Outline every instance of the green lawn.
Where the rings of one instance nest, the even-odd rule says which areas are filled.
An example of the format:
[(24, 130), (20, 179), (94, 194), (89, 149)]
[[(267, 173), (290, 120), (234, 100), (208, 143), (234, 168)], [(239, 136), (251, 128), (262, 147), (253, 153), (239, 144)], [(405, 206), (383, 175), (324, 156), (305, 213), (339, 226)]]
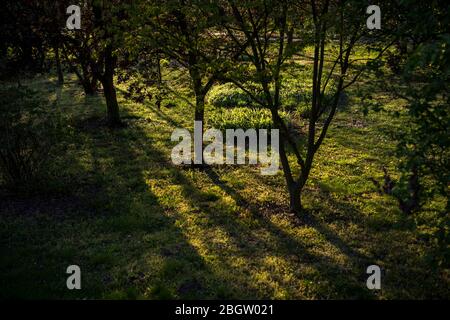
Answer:
[[(119, 90), (119, 101), (126, 128), (111, 130), (102, 125), (105, 108), (103, 96), (86, 97), (72, 76), (61, 89), (56, 89), (56, 79), (40, 77), (29, 83), (51, 100), (58, 100), (55, 112), (63, 112), (68, 134), (62, 138), (61, 151), (53, 155), (54, 166), (65, 168), (53, 193), (29, 198), (4, 197), (0, 204), (0, 297), (43, 298), (99, 298), (160, 299), (177, 298), (354, 299), (450, 298), (448, 269), (435, 263), (435, 247), (415, 227), (413, 218), (402, 215), (394, 199), (378, 193), (370, 178), (382, 179), (382, 167), (395, 168), (394, 143), (386, 133), (395, 126), (392, 119), (374, 113), (364, 118), (357, 99), (350, 98), (349, 105), (338, 114), (317, 157), (311, 177), (303, 196), (306, 212), (301, 219), (289, 213), (287, 192), (281, 171), (277, 176), (262, 176), (256, 166), (220, 166), (202, 170), (174, 166), (170, 160), (172, 130), (177, 127), (193, 127), (193, 109), (182, 99), (173, 99), (174, 107), (156, 110), (151, 103), (139, 104), (124, 100)], [(366, 288), (366, 267), (375, 263), (383, 268), (382, 291), (371, 291)], [(66, 267), (73, 264), (81, 266), (82, 290), (66, 289)], [(431, 203), (421, 214), (432, 215)]]

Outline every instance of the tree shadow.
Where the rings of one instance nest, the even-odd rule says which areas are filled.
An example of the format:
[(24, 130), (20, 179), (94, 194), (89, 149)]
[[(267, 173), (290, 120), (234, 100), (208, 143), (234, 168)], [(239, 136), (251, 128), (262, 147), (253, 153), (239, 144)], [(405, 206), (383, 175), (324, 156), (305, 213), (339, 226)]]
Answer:
[[(281, 252), (288, 254), (298, 254), (300, 259), (315, 266), (320, 273), (324, 281), (328, 281), (328, 288), (336, 293), (331, 297), (344, 298), (374, 298), (378, 296), (400, 298), (432, 298), (447, 296), (445, 286), (440, 285), (446, 282), (441, 272), (431, 267), (426, 255), (417, 256), (417, 240), (411, 226), (401, 217), (397, 217), (400, 221), (386, 225), (373, 222), (373, 218), (365, 216), (356, 205), (352, 204), (346, 199), (342, 199), (332, 196), (328, 190), (306, 190), (306, 193), (319, 193), (319, 195), (307, 195), (320, 198), (321, 205), (313, 209), (306, 209), (300, 217), (288, 213), (288, 205), (272, 203), (270, 209), (244, 197), (238, 192), (223, 182), (214, 170), (209, 170), (208, 174), (212, 181), (239, 203), (242, 207), (249, 208), (255, 217), (260, 220), (262, 225), (274, 235), (274, 240), (280, 243), (276, 248), (285, 247)], [(343, 264), (334, 260), (321, 259), (315, 255), (300, 253), (293, 248), (305, 248), (305, 243), (299, 241), (298, 237), (293, 237), (288, 227), (276, 224), (277, 216), (287, 221), (295, 228), (313, 228), (338, 250), (339, 254), (344, 256), (347, 262)], [(369, 276), (366, 272), (366, 268), (373, 264), (381, 266), (382, 272), (382, 291), (371, 291), (366, 288), (366, 281)], [(423, 291), (424, 287), (436, 289), (429, 291)], [(420, 283), (413, 280), (420, 279)]]
[[(247, 200), (238, 192), (221, 181), (220, 178), (214, 170), (207, 170), (208, 175), (213, 182), (233, 198), (239, 204), (250, 209), (254, 215), (260, 219), (261, 223), (267, 230), (271, 232), (278, 243), (278, 247), (283, 247), (285, 252), (292, 254), (299, 254), (295, 248), (306, 249), (306, 253), (301, 251), (299, 258), (303, 260), (312, 262), (317, 268), (323, 278), (327, 279), (330, 286), (339, 293), (335, 296), (340, 298), (347, 297), (355, 297), (374, 298), (377, 294), (368, 290), (365, 286), (367, 276), (366, 271), (366, 267), (380, 260), (371, 254), (363, 253), (354, 249), (350, 246), (334, 231), (324, 222), (319, 220), (315, 211), (305, 209), (299, 217), (288, 213), (288, 205), (278, 205), (277, 209), (272, 207), (269, 211)], [(348, 260), (350, 265), (350, 269), (341, 266), (330, 260), (321, 260), (316, 256), (307, 253), (308, 249), (301, 243), (285, 230), (274, 224), (269, 217), (274, 214), (281, 215), (287, 218), (293, 226), (310, 227), (318, 231), (325, 239), (339, 250)], [(346, 283), (346, 286), (340, 286), (341, 283)], [(337, 207), (335, 203), (332, 207)], [(356, 210), (354, 207), (350, 210)], [(349, 211), (348, 204), (346, 204)]]
[[(109, 212), (104, 212), (105, 218), (113, 220), (106, 224), (105, 233), (118, 232), (140, 243), (143, 239), (151, 245), (143, 252), (138, 252), (130, 259), (121, 259), (122, 267), (113, 267), (114, 273), (126, 271), (127, 267), (134, 269), (128, 278), (120, 278), (116, 284), (117, 290), (122, 291), (131, 282), (138, 292), (145, 292), (148, 297), (165, 299), (172, 298), (212, 298), (228, 293), (227, 284), (215, 276), (205, 263), (203, 258), (176, 224), (178, 216), (172, 212), (167, 212), (167, 208), (160, 202), (159, 196), (153, 193), (146, 181), (154, 172), (171, 165), (165, 154), (146, 141), (148, 133), (140, 127), (144, 124), (135, 121), (137, 117), (123, 110), (121, 115), (127, 125), (125, 129), (115, 130), (104, 128), (102, 134), (97, 130), (86, 132), (95, 140), (100, 141), (100, 145), (95, 143), (87, 147), (91, 153), (93, 161), (93, 169), (96, 174), (107, 171), (101, 180), (105, 188), (95, 195), (94, 201), (106, 198), (106, 203), (96, 204), (100, 208), (110, 208)], [(156, 274), (151, 267), (143, 268), (135, 265), (138, 260), (147, 265), (146, 259), (152, 259), (162, 264)], [(209, 285), (211, 281), (222, 291), (216, 292)], [(143, 247), (129, 243), (130, 250)], [(126, 251), (123, 243), (118, 243), (121, 251)], [(152, 281), (148, 280), (148, 273), (153, 273)], [(108, 152), (102, 152), (102, 147)]]
[[(159, 299), (180, 298), (184, 299), (203, 298), (219, 298), (228, 292), (228, 284), (216, 277), (200, 255), (176, 224), (176, 215), (171, 215), (147, 185), (145, 172), (152, 169), (151, 163), (162, 165), (167, 161), (162, 153), (146, 141), (146, 132), (133, 122), (134, 116), (123, 110), (123, 115), (128, 123), (127, 128), (112, 130), (98, 123), (102, 117), (88, 115), (75, 123), (74, 132), (75, 139), (70, 141), (69, 154), (65, 159), (65, 166), (69, 168), (73, 178), (66, 187), (71, 195), (72, 204), (62, 208), (54, 203), (46, 203), (44, 207), (38, 204), (47, 199), (30, 199), (25, 208), (14, 209), (31, 211), (27, 217), (2, 214), (2, 231), (6, 231), (0, 239), (2, 255), (0, 267), (2, 285), (0, 296), (6, 298), (146, 298)], [(82, 273), (82, 290), (67, 290), (66, 285), (66, 267), (73, 264), (79, 265)], [(100, 104), (98, 111), (105, 106)]]
[[(248, 201), (238, 192), (221, 181), (220, 178), (213, 169), (207, 169), (206, 172), (212, 182), (218, 186), (233, 198), (240, 207), (248, 208), (259, 222), (259, 226), (271, 234), (271, 238), (272, 243), (262, 243), (261, 246), (269, 247), (274, 254), (282, 254), (286, 256), (296, 256), (296, 261), (301, 264), (304, 263), (315, 268), (318, 273), (318, 277), (328, 285), (323, 297), (328, 297), (330, 295), (341, 298), (348, 297), (358, 297), (373, 298), (375, 295), (367, 290), (365, 286), (365, 281), (366, 277), (365, 270), (366, 265), (370, 258), (352, 249), (338, 236), (331, 230), (314, 218), (312, 214), (306, 211), (301, 219), (291, 216), (289, 218), (293, 224), (311, 227), (315, 229), (349, 258), (353, 270), (350, 270), (346, 267), (337, 263), (325, 256), (319, 256), (306, 244), (272, 222), (269, 215), (273, 214), (274, 208), (271, 208), (270, 213), (266, 214), (260, 207)], [(234, 222), (231, 224), (222, 224), (222, 226), (228, 226), (228, 232), (233, 235), (238, 246), (246, 247), (248, 239), (253, 237), (249, 234), (253, 231), (240, 227), (239, 223)], [(220, 224), (221, 222), (215, 214), (209, 216), (215, 223)], [(280, 214), (286, 213), (288, 208), (280, 204), (279, 209)]]
[[(271, 203), (272, 208), (262, 207), (227, 184), (213, 168), (197, 171), (172, 165), (168, 155), (152, 137), (160, 138), (164, 128), (149, 137), (148, 123), (139, 121), (139, 117), (123, 109), (122, 114), (127, 127), (115, 130), (96, 125), (96, 119), (89, 116), (74, 129), (76, 138), (71, 144), (72, 160), (68, 159), (66, 164), (77, 177), (67, 186), (80, 202), (56, 217), (57, 208), (50, 204), (43, 213), (26, 219), (17, 218), (0, 225), (0, 244), (2, 251), (0, 269), (2, 283), (8, 283), (0, 289), (0, 297), (43, 298), (150, 298), (154, 299), (187, 298), (375, 298), (379, 294), (367, 290), (365, 268), (371, 264), (381, 263), (383, 268), (393, 271), (399, 263), (398, 259), (389, 260), (377, 253), (384, 248), (384, 242), (376, 242), (366, 251), (357, 250), (335, 231), (332, 224), (336, 212), (319, 212), (322, 208), (308, 210), (299, 218), (288, 214), (287, 206), (283, 203)], [(344, 227), (352, 223), (362, 230), (367, 223), (356, 207), (319, 189), (321, 199), (328, 202), (327, 207), (349, 209), (353, 214), (341, 221)], [(72, 264), (79, 264), (83, 273), (83, 291), (67, 291), (65, 268)], [(411, 270), (402, 269), (382, 287), (386, 296), (401, 297), (403, 293), (396, 287), (402, 274)], [(151, 179), (165, 180), (172, 191), (163, 196), (148, 184)], [(236, 207), (211, 194), (210, 189), (215, 186), (233, 199)], [(187, 206), (187, 212), (180, 212), (174, 203), (178, 195)], [(383, 234), (375, 236), (371, 230), (369, 241), (382, 241)], [(169, 115), (152, 110), (159, 117), (171, 119)], [(208, 187), (200, 187), (198, 181), (206, 178)], [(323, 242), (310, 244), (309, 239), (324, 238)], [(413, 270), (412, 274), (422, 281), (424, 275)], [(165, 120), (169, 125), (180, 127), (180, 122)], [(94, 116), (104, 109), (104, 105), (97, 105)], [(288, 222), (284, 226), (277, 223), (276, 217)], [(162, 141), (165, 147), (170, 146), (170, 139)], [(331, 252), (324, 254), (319, 251), (329, 247)], [(306, 236), (298, 236), (295, 232), (306, 231)], [(217, 239), (222, 233), (225, 240)], [(313, 237), (305, 237), (313, 231)]]

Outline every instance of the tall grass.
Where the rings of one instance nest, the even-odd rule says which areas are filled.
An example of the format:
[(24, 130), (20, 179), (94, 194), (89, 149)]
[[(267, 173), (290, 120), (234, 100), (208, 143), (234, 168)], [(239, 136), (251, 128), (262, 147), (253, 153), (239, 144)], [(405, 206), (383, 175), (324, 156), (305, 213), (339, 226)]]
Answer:
[[(235, 129), (240, 128), (245, 130), (253, 128), (254, 129), (269, 129), (273, 128), (273, 124), (270, 112), (268, 109), (258, 109), (254, 108), (238, 107), (239, 108), (227, 109), (217, 109), (210, 113), (208, 124), (212, 127), (222, 130), (227, 129)], [(282, 119), (289, 123), (290, 114), (286, 112), (281, 112)]]

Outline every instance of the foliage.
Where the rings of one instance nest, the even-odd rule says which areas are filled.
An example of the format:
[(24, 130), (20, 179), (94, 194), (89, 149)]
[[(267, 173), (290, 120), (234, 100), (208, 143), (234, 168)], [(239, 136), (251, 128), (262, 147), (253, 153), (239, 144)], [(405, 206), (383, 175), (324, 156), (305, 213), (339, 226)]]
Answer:
[[(447, 213), (450, 208), (448, 202), (450, 197), (448, 183), (450, 179), (449, 126), (450, 122), (449, 111), (449, 91), (450, 73), (449, 64), (450, 30), (448, 26), (448, 5), (441, 1), (425, 2), (410, 0), (401, 3), (399, 11), (403, 11), (401, 16), (404, 21), (395, 32), (397, 36), (396, 47), (388, 57), (386, 63), (391, 70), (399, 75), (404, 85), (400, 86), (386, 84), (392, 94), (404, 101), (404, 107), (395, 111), (385, 110), (393, 116), (408, 122), (408, 126), (402, 126), (395, 132), (394, 137), (397, 142), (397, 156), (399, 160), (398, 170), (400, 174), (399, 178), (391, 181), (391, 192), (398, 200), (403, 213), (410, 214), (416, 212), (433, 198), (439, 195), (447, 199)], [(373, 109), (377, 111), (382, 110), (377, 103)], [(420, 21), (427, 21), (426, 25), (420, 25)], [(387, 76), (381, 73), (383, 78)]]
[(52, 112), (50, 114), (45, 102), (37, 97), (36, 93), (25, 87), (9, 87), (0, 91), (0, 176), (8, 189), (15, 191), (35, 192), (42, 187), (49, 172), (49, 165), (51, 158), (51, 153), (55, 146), (60, 132), (58, 120)]
[[(448, 256), (448, 244), (450, 240), (450, 190), (449, 186), (450, 176), (450, 94), (450, 34), (445, 34), (430, 42), (423, 43), (411, 54), (406, 63), (404, 71), (404, 77), (409, 84), (406, 93), (408, 103), (406, 109), (409, 125), (402, 128), (398, 134), (397, 154), (400, 160), (399, 168), (401, 175), (394, 190), (396, 197), (405, 201), (411, 201), (417, 198), (416, 203), (408, 213), (416, 211), (437, 196), (443, 196), (447, 204), (445, 208), (436, 219), (435, 223), (434, 236), (443, 253)], [(416, 180), (416, 184), (411, 184), (412, 177)], [(441, 261), (447, 259), (441, 257)]]
[[(407, 116), (411, 124), (403, 129), (399, 134), (398, 154), (403, 160), (400, 168), (404, 175), (410, 175), (413, 170), (417, 170), (424, 186), (421, 192), (423, 197), (422, 202), (437, 192), (450, 199), (448, 184), (450, 180), (450, 151), (448, 147), (450, 143), (450, 94), (450, 62), (449, 57), (450, 49), (450, 33), (432, 42), (420, 45), (407, 61), (405, 72), (405, 78), (410, 84), (406, 94), (408, 95)], [(425, 188), (427, 177), (432, 179), (432, 184)]]

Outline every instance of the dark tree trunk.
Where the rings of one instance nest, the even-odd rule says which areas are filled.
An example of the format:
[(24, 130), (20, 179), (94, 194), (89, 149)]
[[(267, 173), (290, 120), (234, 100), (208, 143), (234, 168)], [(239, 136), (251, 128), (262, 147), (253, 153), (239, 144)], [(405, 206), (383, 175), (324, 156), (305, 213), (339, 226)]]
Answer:
[[(280, 141), (280, 147), (279, 151), (280, 155), (280, 159), (284, 175), (288, 189), (290, 201), (290, 211), (297, 214), (301, 212), (302, 208), (301, 203), (301, 190), (298, 185), (295, 181), (292, 176), (292, 172), (290, 168), (286, 152), (286, 138), (281, 134)], [(273, 113), (272, 115), (274, 123), (277, 123), (275, 115), (277, 113)]]
[(289, 184), (290, 204), (290, 210), (295, 213), (298, 214), (302, 213), (303, 209), (301, 199), (302, 193), (310, 172), (312, 160), (306, 162), (302, 172), (301, 173), (298, 181)]
[(88, 71), (88, 68), (84, 65), (82, 65), (82, 73), (80, 73), (76, 66), (72, 66), (71, 69), (77, 76), (81, 85), (82, 85), (84, 91), (86, 95), (92, 95), (96, 93), (97, 91), (97, 80), (93, 73)]
[(195, 117), (195, 121), (202, 121), (203, 123), (204, 117), (204, 113), (205, 95), (201, 93), (197, 95), (196, 96)]
[(85, 79), (81, 80), (81, 81), (83, 88), (83, 89), (86, 95), (92, 95), (96, 93), (96, 89), (97, 89), (95, 84), (93, 84), (93, 82), (88, 79)]
[(420, 208), (420, 186), (419, 181), (418, 170), (416, 165), (414, 165), (411, 171), (411, 175), (408, 181), (408, 198), (405, 200), (399, 197), (398, 198), (400, 208), (404, 213), (409, 215)]
[(112, 54), (112, 49), (107, 47), (105, 54), (105, 70), (104, 74), (101, 79), (103, 87), (107, 110), (107, 121), (109, 126), (113, 127), (117, 127), (122, 125), (120, 119), (119, 108), (117, 100), (116, 91), (114, 85), (114, 76), (115, 60)]
[(63, 85), (64, 83), (64, 78), (62, 69), (61, 64), (59, 47), (56, 45), (55, 44), (54, 50), (55, 52), (56, 66), (58, 78), (58, 83), (59, 85)]
[(295, 184), (291, 184), (288, 189), (289, 189), (290, 201), (290, 211), (297, 214), (300, 214), (302, 210), (301, 197), (301, 189)]
[(79, 72), (76, 72), (79, 79), (83, 87), (83, 89), (86, 95), (94, 95), (97, 91), (97, 80), (94, 75), (89, 72), (86, 67), (83, 67), (83, 72), (82, 76)]
[(112, 127), (116, 127), (121, 125), (119, 110), (118, 102), (117, 101), (116, 92), (113, 81), (112, 77), (105, 77), (102, 82), (102, 85), (104, 90), (104, 94), (106, 102), (107, 114), (107, 119), (108, 125)]
[(90, 94), (94, 94), (97, 93), (98, 85), (98, 80), (92, 75), (90, 79), (88, 77), (87, 82), (88, 87), (89, 85), (89, 90)]
[(38, 47), (39, 66), (38, 68), (39, 72), (43, 72), (46, 70), (45, 63), (46, 54), (44, 46), (41, 42)]
[[(196, 95), (196, 100), (195, 111), (194, 120), (196, 121), (200, 121), (204, 124), (204, 106), (205, 96), (202, 92), (197, 92)], [(201, 164), (194, 164), (194, 166), (201, 167), (202, 167), (203, 163), (203, 147), (204, 143), (203, 138), (203, 124), (202, 126), (201, 139), (201, 143), (202, 149), (199, 155), (194, 148), (194, 159), (197, 159), (197, 162), (201, 160)]]
[(287, 137), (282, 135), (281, 134), (280, 141), (280, 150), (279, 148), (280, 159), (289, 194), (290, 206), (290, 211), (296, 214), (300, 214), (303, 210), (301, 198), (301, 195), (309, 174), (311, 162), (306, 162), (302, 167), (300, 176), (297, 182), (294, 178), (288, 161), (286, 150), (286, 143)]
[(161, 60), (159, 54), (157, 54), (157, 72), (158, 90), (158, 94), (156, 98), (156, 104), (159, 111), (161, 109), (162, 93), (162, 81), (161, 64)]

